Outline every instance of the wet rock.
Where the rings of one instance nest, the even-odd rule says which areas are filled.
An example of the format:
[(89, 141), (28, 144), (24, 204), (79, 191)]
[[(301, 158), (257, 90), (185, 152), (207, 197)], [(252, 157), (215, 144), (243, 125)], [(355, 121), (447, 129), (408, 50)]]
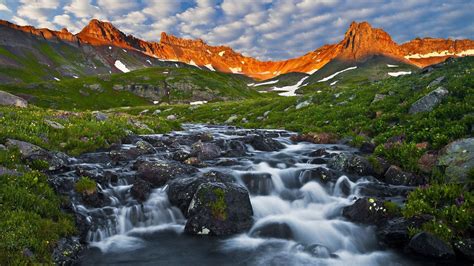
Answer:
[(319, 258), (338, 258), (338, 255), (332, 253), (329, 248), (323, 245), (318, 244), (314, 244), (312, 245), (306, 246), (303, 250), (313, 256)]
[(454, 252), (451, 246), (432, 234), (425, 232), (421, 232), (414, 236), (410, 241), (408, 245), (409, 249), (413, 252), (420, 255), (434, 258), (439, 259), (449, 259), (455, 256)]
[(277, 222), (271, 222), (262, 225), (254, 229), (250, 234), (252, 237), (267, 238), (275, 238), (291, 240), (294, 236), (292, 231), (290, 227), (287, 223)]
[(404, 198), (414, 189), (410, 187), (391, 186), (384, 183), (379, 183), (369, 182), (367, 183), (361, 183), (357, 185), (357, 189), (360, 195), (371, 197), (383, 198), (398, 197), (402, 197)]
[(328, 156), (330, 154), (326, 149), (322, 148), (320, 149), (319, 149), (310, 153), (309, 156), (314, 157), (319, 157)]
[(215, 182), (221, 183), (225, 183), (234, 182), (233, 177), (216, 171), (212, 171), (200, 176), (195, 177), (179, 178), (175, 179), (168, 182), (168, 188), (167, 193), (171, 204), (178, 207), (182, 212), (187, 217), (188, 208), (191, 201), (198, 188), (201, 184)]
[(24, 99), (4, 91), (1, 91), (0, 89), (0, 106), (14, 106), (18, 107), (25, 108), (28, 106), (28, 102)]
[(91, 192), (85, 192), (81, 194), (81, 198), (83, 203), (88, 206), (96, 208), (103, 207), (107, 205), (110, 205), (110, 199), (104, 194), (103, 193), (96, 190), (97, 191)]
[(309, 160), (309, 163), (312, 164), (325, 164), (329, 161), (323, 158), (316, 158), (314, 159)]
[(361, 145), (360, 149), (359, 147), (360, 152), (365, 154), (369, 154), (373, 153), (376, 147), (376, 145), (370, 142), (363, 142)]
[(247, 173), (243, 175), (242, 174), (241, 179), (242, 181), (252, 195), (270, 195), (273, 190), (273, 183), (271, 177), (271, 175), (267, 173)]
[(382, 180), (384, 179), (384, 176), (386, 172), (390, 167), (391, 165), (384, 159), (380, 157), (374, 157), (370, 160), (369, 161), (372, 167), (374, 176), (379, 179)]
[(306, 170), (301, 173), (299, 177), (301, 183), (304, 184), (311, 181), (316, 181), (324, 183), (331, 182), (336, 182), (340, 175), (338, 172), (331, 169), (329, 169), (322, 167), (318, 167), (318, 168)]
[(385, 223), (377, 228), (376, 232), (379, 242), (385, 246), (393, 248), (403, 248), (409, 243), (410, 239), (409, 228), (419, 228), (426, 222), (433, 218), (430, 216), (422, 216), (418, 217), (413, 217), (408, 219), (401, 217), (399, 217), (389, 220)]
[(198, 142), (193, 144), (191, 148), (191, 154), (193, 157), (197, 157), (198, 159), (202, 161), (207, 160), (211, 160), (216, 158), (220, 156), (221, 152), (221, 150), (216, 144), (212, 143), (205, 143), (200, 141)]
[(241, 157), (246, 155), (247, 150), (245, 145), (243, 142), (236, 140), (230, 140), (223, 145), (225, 145), (225, 149), (224, 156), (229, 157)]
[(328, 163), (328, 167), (338, 171), (345, 172), (351, 174), (356, 174), (361, 176), (372, 175), (374, 172), (372, 166), (366, 158), (361, 156), (345, 153), (341, 153), (330, 159)]
[(410, 107), (409, 112), (411, 114), (413, 114), (421, 112), (427, 112), (432, 111), (435, 107), (441, 103), (441, 101), (447, 97), (449, 93), (449, 91), (442, 87), (438, 87), (437, 89), (431, 92), (417, 101)]
[(184, 164), (175, 163), (160, 161), (150, 162), (144, 161), (146, 162), (138, 163), (137, 170), (137, 176), (150, 183), (154, 187), (160, 187), (164, 185), (169, 180), (180, 176), (187, 175), (191, 174), (197, 171), (195, 168), (188, 166)]
[(10, 149), (16, 147), (18, 148), (20, 152), (23, 159), (31, 161), (35, 161), (39, 160), (47, 162), (49, 167), (48, 170), (52, 171), (57, 170), (63, 168), (68, 164), (69, 158), (66, 154), (58, 152), (50, 152), (40, 147), (30, 143), (22, 141), (12, 139), (8, 139), (5, 145)]
[(139, 202), (143, 202), (147, 200), (151, 192), (151, 185), (147, 182), (142, 179), (138, 178), (137, 178), (133, 184), (130, 191), (131, 195)]
[(384, 201), (374, 198), (358, 198), (354, 204), (343, 208), (342, 215), (349, 220), (353, 222), (367, 224), (381, 224), (389, 218), (385, 208), (384, 207)]
[(453, 245), (454, 247), (455, 253), (461, 258), (467, 260), (471, 262), (474, 262), (474, 238), (469, 238), (471, 239), (465, 239), (456, 241)]
[(61, 124), (57, 122), (46, 119), (43, 121), (49, 126), (54, 129), (64, 129), (65, 127)]
[(444, 147), (438, 160), (437, 166), (447, 177), (449, 182), (466, 182), (469, 180), (468, 175), (470, 170), (474, 168), (474, 138), (465, 138), (453, 142)]
[(79, 261), (81, 252), (84, 250), (84, 246), (80, 243), (79, 238), (75, 237), (71, 237), (67, 238), (63, 238), (58, 241), (56, 246), (53, 251), (52, 256), (53, 260), (56, 265), (74, 265)]
[(240, 185), (235, 183), (229, 183), (225, 184), (224, 183), (206, 183), (199, 186), (192, 200), (188, 210), (188, 219), (185, 228), (185, 233), (197, 235), (203, 234), (216, 235), (229, 235), (247, 231), (252, 225), (252, 220), (253, 212), (248, 193), (246, 189)]
[(183, 150), (179, 150), (175, 152), (171, 155), (172, 159), (176, 161), (183, 162), (187, 159), (191, 157), (191, 154), (188, 152)]
[(152, 154), (156, 152), (155, 148), (149, 143), (143, 140), (138, 140), (140, 141), (137, 141), (135, 145), (136, 145), (136, 149), (137, 149), (140, 155), (147, 154)]
[(384, 176), (385, 182), (389, 184), (396, 185), (416, 186), (419, 185), (426, 183), (423, 177), (416, 176), (408, 172), (404, 172), (400, 167), (392, 165), (387, 171)]
[(191, 157), (187, 159), (183, 162), (187, 165), (189, 165), (197, 167), (206, 167), (206, 164), (201, 161), (196, 157)]
[(168, 115), (167, 118), (167, 120), (173, 121), (177, 119), (178, 118), (174, 115)]
[(351, 193), (351, 185), (348, 180), (349, 179), (343, 179), (341, 183), (339, 185), (340, 190), (344, 196), (349, 196)]
[(263, 135), (253, 135), (246, 137), (245, 142), (251, 145), (254, 149), (262, 151), (277, 151), (282, 149), (286, 147), (285, 146), (279, 142), (271, 138), (262, 136)]

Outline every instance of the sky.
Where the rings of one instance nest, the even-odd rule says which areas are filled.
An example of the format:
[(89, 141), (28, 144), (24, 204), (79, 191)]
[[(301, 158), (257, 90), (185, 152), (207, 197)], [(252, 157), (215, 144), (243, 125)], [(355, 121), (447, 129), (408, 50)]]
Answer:
[(474, 39), (474, 0), (453, 0), (449, 1), (429, 0), (270, 0), (71, 0), (0, 0), (0, 18), (21, 25), (30, 25), (58, 30), (65, 27), (74, 33), (78, 32), (93, 18), (111, 22), (124, 32), (149, 41), (159, 41), (161, 31), (185, 38), (200, 38), (212, 45), (226, 45), (243, 54), (263, 60), (279, 60), (300, 56), (325, 44), (340, 42), (351, 21), (368, 21), (372, 26), (386, 30), (397, 43), (403, 43), (417, 37), (432, 37), (462, 39)]

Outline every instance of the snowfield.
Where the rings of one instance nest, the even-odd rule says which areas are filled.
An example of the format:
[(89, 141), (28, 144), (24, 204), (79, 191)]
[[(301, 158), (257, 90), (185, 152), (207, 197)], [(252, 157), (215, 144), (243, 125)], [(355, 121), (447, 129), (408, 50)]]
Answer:
[(215, 70), (212, 65), (213, 64), (207, 64), (205, 65), (209, 70), (214, 71), (215, 71)]
[(116, 60), (114, 64), (115, 67), (124, 73), (127, 73), (131, 71), (119, 60)]
[(268, 85), (274, 84), (279, 82), (279, 80), (273, 80), (271, 81), (259, 83), (253, 84), (255, 83), (248, 84), (248, 86), (259, 87), (257, 86)]
[(339, 74), (341, 74), (342, 73), (350, 70), (357, 69), (357, 66), (353, 66), (355, 67), (350, 67), (346, 69), (339, 71), (329, 76), (318, 81), (319, 82), (324, 82), (330, 80)]
[(397, 72), (388, 72), (388, 76), (389, 75), (393, 77), (399, 77), (397, 76), (407, 75), (411, 74), (411, 71), (401, 71)]
[(302, 85), (303, 83), (309, 76), (305, 76), (307, 77), (304, 77), (294, 85), (286, 86), (278, 88), (279, 87), (275, 87), (271, 90), (276, 91), (284, 91), (283, 93), (279, 93), (280, 96), (285, 96), (287, 97), (292, 96), (296, 96), (296, 90), (307, 85), (308, 84)]

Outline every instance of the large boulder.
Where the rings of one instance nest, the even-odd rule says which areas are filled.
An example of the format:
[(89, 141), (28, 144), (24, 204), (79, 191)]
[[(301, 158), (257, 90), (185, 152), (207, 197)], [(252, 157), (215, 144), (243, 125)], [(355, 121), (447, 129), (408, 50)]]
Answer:
[(461, 258), (474, 262), (474, 238), (469, 238), (471, 239), (465, 239), (456, 241), (454, 244), (455, 253)]
[(419, 217), (413, 217), (408, 219), (401, 217), (397, 217), (393, 219), (389, 220), (385, 223), (377, 228), (376, 233), (379, 241), (382, 245), (387, 246), (393, 248), (402, 248), (406, 246), (410, 241), (410, 237), (409, 228), (421, 228), (422, 224), (432, 219), (432, 216), (421, 216)]
[(362, 176), (373, 175), (374, 171), (369, 161), (364, 157), (352, 154), (346, 153), (341, 153), (330, 159), (328, 163), (328, 167), (333, 169), (339, 171), (345, 172), (350, 174), (354, 174)]
[(420, 255), (434, 258), (439, 259), (449, 259), (454, 258), (455, 254), (451, 246), (442, 240), (435, 236), (426, 232), (422, 232), (415, 235), (410, 241), (408, 245), (409, 249), (413, 252)]
[(68, 164), (69, 158), (66, 154), (59, 152), (50, 152), (36, 145), (26, 142), (12, 139), (8, 139), (5, 145), (9, 148), (18, 148), (20, 152), (23, 159), (31, 161), (44, 161), (48, 163), (48, 170), (52, 171), (57, 170), (63, 168)]
[(138, 163), (137, 168), (137, 173), (138, 177), (150, 183), (154, 187), (160, 187), (166, 184), (167, 181), (173, 178), (194, 173), (197, 171), (196, 169), (187, 165), (183, 164), (170, 162), (160, 161), (146, 161)]
[(424, 178), (404, 171), (399, 167), (394, 165), (392, 165), (386, 172), (384, 176), (384, 178), (385, 182), (389, 184), (396, 185), (415, 186), (424, 184), (426, 182)]
[(464, 182), (468, 181), (469, 171), (474, 168), (474, 138), (465, 138), (453, 142), (447, 145), (443, 150), (440, 157), (439, 156), (437, 166), (444, 172), (446, 177), (448, 178), (450, 182)]
[(196, 157), (200, 160), (202, 161), (207, 160), (211, 160), (216, 158), (220, 156), (221, 154), (221, 150), (217, 145), (213, 143), (205, 142), (198, 141), (192, 145), (191, 156)]
[(386, 221), (389, 217), (389, 215), (384, 207), (384, 201), (374, 198), (358, 198), (354, 203), (354, 204), (343, 208), (343, 212), (342, 213), (344, 217), (353, 222), (365, 224), (374, 224), (376, 225), (381, 224)]
[(253, 212), (248, 192), (244, 187), (236, 183), (227, 183), (227, 184), (215, 182), (216, 183), (205, 183), (200, 185), (195, 193), (188, 210), (188, 219), (185, 228), (185, 233), (197, 235), (201, 234), (218, 235), (228, 235), (243, 232), (249, 229), (252, 225), (252, 220)]
[(449, 91), (442, 87), (439, 87), (423, 97), (418, 100), (410, 107), (409, 112), (411, 114), (413, 114), (421, 112), (427, 112), (432, 111), (435, 107), (441, 103), (441, 101), (447, 97), (449, 93)]
[(253, 135), (249, 136), (245, 139), (246, 143), (250, 144), (255, 150), (266, 151), (277, 151), (282, 149), (286, 147), (285, 146), (279, 142), (271, 138), (263, 136), (264, 135)]
[(27, 101), (22, 98), (19, 97), (4, 91), (1, 91), (0, 89), (0, 106), (14, 106), (24, 108), (26, 108), (28, 105)]
[(310, 169), (306, 170), (301, 173), (299, 177), (299, 181), (303, 184), (307, 183), (311, 181), (316, 181), (324, 183), (331, 182), (336, 182), (337, 180), (341, 175), (341, 174), (334, 170), (322, 167), (317, 167), (319, 168)]
[(151, 192), (151, 186), (148, 182), (143, 180), (139, 178), (137, 178), (133, 184), (130, 191), (131, 195), (139, 202), (143, 202), (147, 200)]
[(167, 192), (169, 200), (171, 204), (178, 207), (185, 216), (187, 216), (188, 209), (191, 202), (198, 188), (201, 184), (213, 182), (224, 183), (230, 183), (235, 181), (232, 176), (219, 172), (215, 171), (211, 171), (200, 176), (186, 177), (174, 179), (168, 182), (168, 188)]

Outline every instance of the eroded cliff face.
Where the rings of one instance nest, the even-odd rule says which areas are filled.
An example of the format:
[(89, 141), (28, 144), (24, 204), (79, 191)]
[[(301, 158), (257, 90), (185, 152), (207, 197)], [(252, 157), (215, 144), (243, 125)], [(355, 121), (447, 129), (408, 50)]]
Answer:
[(29, 26), (20, 26), (4, 21), (0, 21), (1, 25), (32, 34), (50, 40), (54, 39), (96, 46), (102, 46), (107, 45), (136, 50), (150, 56), (164, 60), (182, 62), (211, 70), (245, 75), (258, 79), (267, 79), (290, 72), (298, 72), (313, 73), (334, 59), (358, 62), (364, 61), (373, 56), (385, 56), (406, 63), (423, 67), (443, 61), (448, 57), (474, 55), (474, 41), (468, 40), (432, 39), (433, 38), (416, 39), (401, 45), (394, 42), (388, 33), (381, 29), (373, 28), (368, 22), (352, 23), (347, 31), (343, 40), (337, 44), (325, 45), (300, 57), (281, 61), (260, 61), (254, 58), (244, 56), (225, 46), (210, 46), (200, 39), (195, 40), (179, 38), (162, 32), (160, 42), (148, 42), (122, 32), (110, 23), (93, 19), (82, 31), (75, 35), (64, 29), (60, 31), (54, 31), (47, 29), (39, 29)]

